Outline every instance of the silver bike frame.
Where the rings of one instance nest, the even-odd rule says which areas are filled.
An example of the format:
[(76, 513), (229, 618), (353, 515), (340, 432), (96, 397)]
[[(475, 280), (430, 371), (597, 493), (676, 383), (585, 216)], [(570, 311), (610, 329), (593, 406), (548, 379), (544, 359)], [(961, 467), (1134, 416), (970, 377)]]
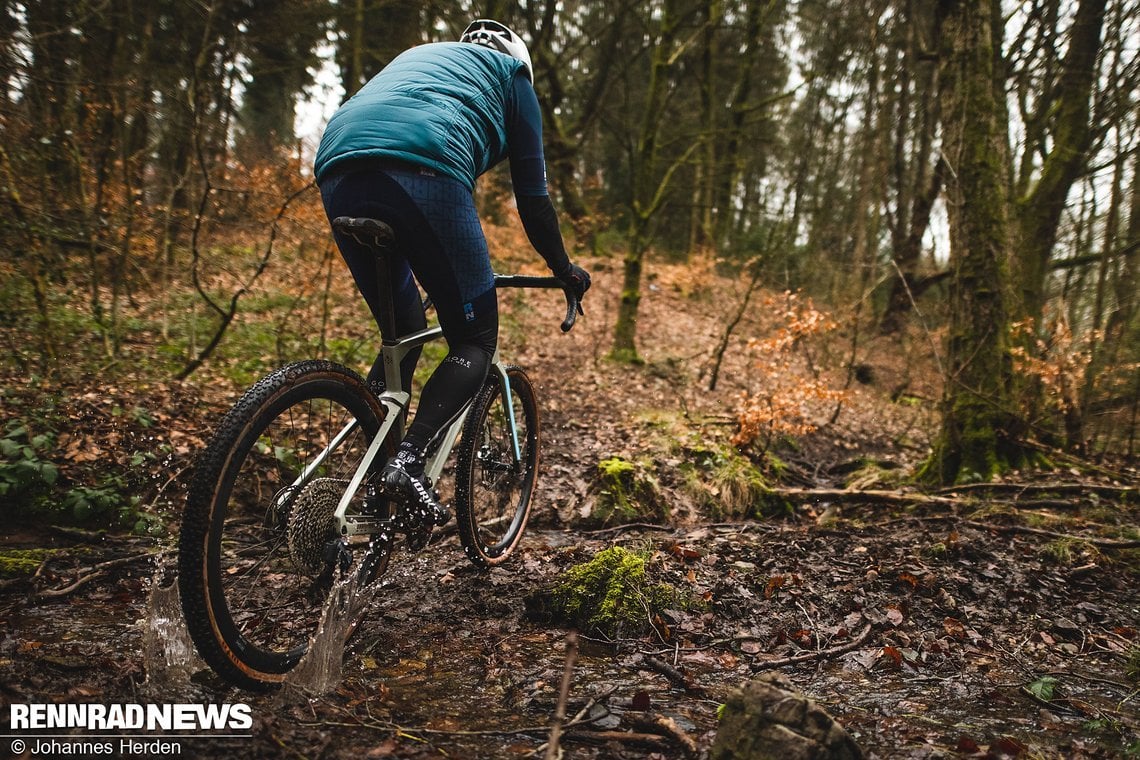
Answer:
[[(370, 444), (339, 501), (333, 516), (336, 532), (343, 537), (378, 532), (382, 528), (380, 519), (347, 515), (347, 509), (391, 434), (402, 438), (404, 414), (410, 405), (410, 393), (402, 387), (401, 361), (413, 350), (442, 337), (442, 330), (438, 327), (430, 327), (382, 345), (381, 353), (387, 390), (378, 397), (386, 412), (382, 425)], [(425, 464), (425, 473), (433, 482), (437, 481), (462, 429), (471, 405), (469, 402), (458, 416), (441, 432), (439, 444)], [(514, 459), (516, 466), (522, 458), (507, 372), (497, 349), (491, 362), (493, 370), (499, 378), (508, 411)], [(330, 443), (305, 469), (292, 485), (293, 490), (307, 482), (311, 475), (356, 428), (358, 423), (354, 420), (341, 429)]]

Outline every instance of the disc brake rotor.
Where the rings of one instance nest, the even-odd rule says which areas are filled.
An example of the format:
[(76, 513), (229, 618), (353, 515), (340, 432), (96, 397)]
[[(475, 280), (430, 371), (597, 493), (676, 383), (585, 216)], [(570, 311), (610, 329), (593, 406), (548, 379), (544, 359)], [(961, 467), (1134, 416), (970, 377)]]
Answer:
[(287, 528), (287, 541), (291, 559), (299, 571), (310, 576), (318, 576), (325, 565), (324, 554), (325, 545), (334, 534), (334, 512), (347, 484), (345, 480), (326, 478), (316, 478), (308, 483), (297, 497), (289, 514)]

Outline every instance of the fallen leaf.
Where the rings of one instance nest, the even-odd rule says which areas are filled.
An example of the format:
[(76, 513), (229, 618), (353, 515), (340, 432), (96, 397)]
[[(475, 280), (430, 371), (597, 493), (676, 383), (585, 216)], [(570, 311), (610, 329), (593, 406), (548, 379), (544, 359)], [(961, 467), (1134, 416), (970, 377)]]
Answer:
[(643, 690), (638, 690), (634, 695), (632, 701), (632, 709), (639, 711), (647, 711), (651, 709), (651, 700), (647, 691)]

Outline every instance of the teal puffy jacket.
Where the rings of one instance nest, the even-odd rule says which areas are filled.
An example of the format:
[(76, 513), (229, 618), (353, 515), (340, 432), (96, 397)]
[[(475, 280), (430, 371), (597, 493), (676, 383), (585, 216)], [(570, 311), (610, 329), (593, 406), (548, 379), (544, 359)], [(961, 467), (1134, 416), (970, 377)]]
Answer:
[(467, 43), (447, 42), (420, 45), (399, 55), (334, 113), (323, 133), (313, 166), (318, 183), (328, 171), (345, 160), (360, 158), (387, 158), (429, 168), (460, 181), (473, 190), (475, 179), (507, 156), (507, 112), (515, 74), (524, 67), (520, 61), (491, 49)]

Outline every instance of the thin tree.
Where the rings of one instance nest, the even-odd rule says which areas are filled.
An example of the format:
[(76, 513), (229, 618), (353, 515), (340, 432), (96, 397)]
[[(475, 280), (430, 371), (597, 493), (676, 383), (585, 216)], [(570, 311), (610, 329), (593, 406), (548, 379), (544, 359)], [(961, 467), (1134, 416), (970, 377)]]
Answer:
[[(1090, 102), (1095, 83), (1106, 0), (1079, 0), (1069, 37), (1068, 47), (1055, 82), (1043, 93), (1029, 120), (1038, 133), (1038, 140), (1027, 144), (1026, 149), (1032, 155), (1024, 160), (1032, 166), (1041, 155), (1040, 173), (1035, 181), (1023, 180), (1015, 204), (1015, 275), (1018, 287), (1016, 308), (1020, 317), (1040, 321), (1046, 300), (1046, 284), (1050, 260), (1057, 241), (1059, 223), (1072, 186), (1086, 167), (1094, 137)], [(1028, 177), (1027, 168), (1023, 166), (1022, 175)]]
[(666, 131), (675, 128), (676, 124), (663, 118), (670, 98), (675, 89), (671, 74), (686, 46), (682, 39), (684, 15), (677, 0), (664, 0), (653, 23), (656, 29), (650, 54), (649, 75), (638, 129), (630, 158), (631, 163), (628, 214), (627, 250), (623, 262), (623, 278), (611, 356), (618, 361), (640, 362), (636, 341), (642, 274), (651, 239), (650, 225), (665, 203), (669, 187), (676, 172), (702, 144), (695, 139), (679, 157), (662, 159), (661, 142)]

